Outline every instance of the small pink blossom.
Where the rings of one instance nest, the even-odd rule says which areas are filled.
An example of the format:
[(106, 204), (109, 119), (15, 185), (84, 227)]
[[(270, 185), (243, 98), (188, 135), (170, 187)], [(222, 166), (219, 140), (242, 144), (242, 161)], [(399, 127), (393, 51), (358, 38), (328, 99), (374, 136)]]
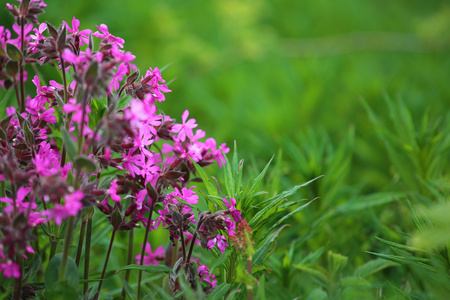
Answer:
[(176, 124), (173, 126), (171, 131), (175, 133), (178, 133), (178, 139), (181, 141), (185, 141), (186, 137), (186, 136), (191, 139), (193, 138), (193, 130), (191, 130), (199, 125), (195, 123), (196, 121), (195, 119), (191, 119), (186, 122), (187, 119), (189, 115), (189, 111), (185, 109), (185, 111), (182, 115), (182, 124)]
[[(118, 184), (117, 183), (117, 179), (114, 179), (111, 183), (109, 188), (106, 193), (108, 197), (109, 195), (114, 202), (119, 202), (121, 201), (121, 197), (117, 194), (117, 188)], [(105, 199), (107, 198), (106, 196)]]
[(89, 43), (89, 35), (93, 32), (89, 29), (81, 30), (82, 31), (79, 30), (80, 22), (79, 20), (74, 17), (73, 16), (72, 23), (72, 30), (70, 27), (67, 23), (68, 22), (63, 21), (63, 23), (66, 27), (67, 31), (72, 33), (68, 35), (68, 37), (72, 36), (76, 37), (78, 36), (80, 40), (80, 44), (81, 46), (88, 45)]
[[(145, 253), (148, 255), (144, 255), (143, 264), (144, 265), (159, 265), (158, 260), (163, 260), (164, 258), (164, 248), (163, 246), (159, 246), (154, 252), (152, 252), (150, 243), (148, 242), (147, 241), (145, 248)], [(135, 256), (136, 262), (138, 264), (140, 264), (141, 256), (141, 254), (139, 254)], [(142, 246), (141, 244), (141, 248), (142, 250)]]
[(218, 235), (212, 239), (208, 241), (207, 245), (208, 249), (212, 249), (217, 243), (217, 246), (222, 253), (225, 251), (225, 247), (228, 247), (229, 245), (227, 242), (226, 237), (221, 235)]
[(8, 263), (0, 263), (0, 272), (2, 272), (5, 277), (8, 278), (14, 277), (15, 278), (20, 278), (20, 266), (15, 263), (11, 261), (6, 262)]
[(92, 34), (96, 37), (101, 38), (112, 43), (116, 43), (120, 48), (123, 48), (124, 41), (122, 38), (116, 37), (110, 34), (108, 30), (108, 27), (104, 24), (99, 25), (101, 26), (95, 26), (102, 32), (97, 31)]
[(140, 174), (142, 170), (138, 167), (142, 167), (144, 164), (143, 154), (137, 154), (133, 155), (137, 148), (132, 148), (128, 151), (127, 155), (125, 151), (123, 154), (123, 160), (122, 165), (125, 170), (129, 171), (131, 176), (135, 177), (136, 174)]

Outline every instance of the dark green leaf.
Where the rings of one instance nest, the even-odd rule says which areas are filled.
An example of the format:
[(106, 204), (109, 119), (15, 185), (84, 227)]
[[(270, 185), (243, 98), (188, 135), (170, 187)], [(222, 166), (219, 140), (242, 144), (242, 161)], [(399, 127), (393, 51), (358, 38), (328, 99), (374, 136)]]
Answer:
[(86, 171), (90, 173), (95, 171), (96, 169), (96, 164), (90, 159), (84, 156), (77, 156), (76, 158), (75, 156), (74, 164), (75, 168)]
[(229, 290), (231, 286), (231, 285), (227, 283), (223, 283), (214, 288), (214, 290), (207, 296), (207, 300), (218, 300), (223, 298)]
[(17, 62), (21, 62), (22, 60), (22, 53), (15, 45), (8, 43), (6, 45), (6, 50), (9, 57), (11, 59)]
[(74, 161), (75, 157), (77, 153), (77, 147), (74, 141), (66, 129), (62, 128), (61, 131), (65, 149), (66, 149), (67, 153), (68, 156), (71, 161)]
[(18, 74), (19, 70), (19, 65), (17, 61), (13, 60), (9, 61), (8, 61), (6, 65), (6, 72), (9, 76), (14, 77)]
[(47, 299), (58, 300), (76, 300), (80, 299), (75, 289), (66, 281), (58, 281), (53, 284), (51, 288), (47, 288), (46, 292), (44, 294)]
[[(61, 269), (62, 259), (62, 253), (54, 255), (48, 264), (45, 273), (45, 285), (47, 289), (53, 289), (53, 287), (56, 283), (60, 284), (62, 283), (57, 281), (59, 281), (59, 274)], [(71, 257), (68, 257), (65, 276), (65, 280), (66, 280), (68, 284), (76, 290), (78, 289), (79, 279), (78, 269), (74, 261)]]
[(224, 263), (232, 253), (234, 251), (232, 250), (228, 250), (224, 252), (219, 256), (220, 257), (215, 258), (210, 269), (210, 273), (212, 273), (215, 269), (216, 268)]
[(23, 281), (25, 282), (29, 279), (33, 278), (37, 272), (40, 268), (42, 263), (42, 261), (39, 255), (35, 253), (32, 259), (27, 266), (24, 271), (24, 276)]

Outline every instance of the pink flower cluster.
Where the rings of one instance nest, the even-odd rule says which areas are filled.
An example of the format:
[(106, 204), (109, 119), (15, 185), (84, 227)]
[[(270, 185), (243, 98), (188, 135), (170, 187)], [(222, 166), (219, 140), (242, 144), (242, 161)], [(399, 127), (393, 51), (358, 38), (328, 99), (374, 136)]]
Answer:
[[(191, 260), (185, 249), (191, 238), (191, 245), (197, 243), (209, 250), (217, 246), (222, 253), (229, 245), (226, 238), (235, 234), (236, 223), (242, 219), (234, 198), (223, 199), (225, 209), (214, 212), (204, 212), (196, 218), (193, 208), (200, 200), (191, 183), (196, 171), (194, 162), (202, 167), (210, 165), (215, 161), (222, 167), (225, 162), (224, 155), (230, 151), (225, 144), (218, 145), (213, 138), (206, 138), (206, 133), (200, 129), (188, 110), (184, 111), (179, 122), (158, 110), (157, 104), (166, 100), (165, 93), (171, 92), (157, 67), (148, 69), (143, 76), (133, 63), (135, 56), (123, 49), (125, 41), (109, 32), (108, 26), (102, 24), (94, 31), (80, 28), (80, 21), (74, 17), (70, 25), (64, 21), (58, 29), (47, 23), (39, 23), (36, 17), (47, 6), (42, 0), (32, 0), (27, 6), (7, 4), (7, 8), (17, 20), (23, 20), (12, 25), (12, 31), (0, 25), (0, 87), (15, 89), (18, 106), (6, 108), (7, 117), (0, 121), (0, 180), (4, 182), (1, 199), (0, 223), (3, 234), (0, 238), (0, 272), (6, 277), (20, 277), (21, 269), (16, 263), (17, 255), (34, 252), (29, 243), (33, 238), (32, 229), (40, 226), (50, 239), (55, 238), (47, 229), (55, 225), (60, 226), (70, 217), (80, 216), (82, 209), (94, 206), (107, 216), (115, 230), (132, 230), (141, 223), (155, 230), (161, 224), (170, 231), (172, 242), (181, 238), (185, 267), (190, 266)], [(63, 75), (61, 81), (44, 80), (36, 74), (31, 81), (37, 89), (31, 94), (25, 94), (24, 84), (27, 80), (27, 74), (21, 64), (55, 64)], [(165, 257), (162, 245), (153, 252), (149, 243), (145, 241), (145, 256), (137, 255), (136, 259), (147, 264), (156, 264)], [(197, 275), (214, 289), (218, 281), (205, 265), (199, 265)], [(159, 216), (150, 220), (155, 205), (159, 206)], [(192, 225), (198, 225), (193, 235), (188, 232)], [(105, 170), (114, 175), (108, 180), (104, 175)]]

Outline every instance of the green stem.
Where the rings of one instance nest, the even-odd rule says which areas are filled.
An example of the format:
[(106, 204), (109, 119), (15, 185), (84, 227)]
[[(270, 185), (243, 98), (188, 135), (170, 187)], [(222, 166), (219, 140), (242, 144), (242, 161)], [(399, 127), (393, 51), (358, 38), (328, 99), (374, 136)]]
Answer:
[[(141, 252), (140, 265), (143, 265), (144, 256), (146, 247), (146, 243), (148, 238), (149, 231), (151, 224), (151, 220), (155, 202), (157, 202), (152, 199), (151, 198), (151, 203), (149, 215), (144, 238), (142, 250)], [(139, 270), (138, 283), (138, 288), (137, 299), (140, 300), (141, 289), (142, 271), (143, 270)]]
[[(97, 290), (98, 295), (100, 295), (100, 293), (102, 285), (106, 270), (108, 262), (112, 248), (116, 231), (117, 230), (113, 229), (111, 238), (107, 253), (104, 265), (99, 283), (99, 285)], [(96, 299), (98, 298), (97, 296)]]
[(88, 220), (83, 220), (81, 224), (80, 233), (77, 250), (76, 259), (75, 261), (78, 268), (80, 262), (82, 250), (84, 239), (85, 232), (87, 221)]
[(64, 280), (65, 276), (65, 272), (66, 270), (69, 253), (72, 235), (72, 233), (74, 225), (74, 216), (69, 216), (68, 221), (64, 242), (64, 247), (62, 260), (60, 273), (59, 275), (59, 279), (60, 281)]
[(56, 251), (59, 241), (55, 236), (51, 236), (53, 237), (50, 237), (50, 245), (51, 247), (50, 249), (49, 262), (54, 255), (55, 255)]
[(90, 253), (91, 244), (92, 226), (93, 222), (92, 217), (88, 219), (87, 224), (86, 238), (85, 251), (85, 255), (84, 262), (85, 260), (84, 269), (84, 280), (87, 280), (84, 284), (84, 294), (86, 294), (88, 290), (88, 285), (89, 285), (87, 281), (89, 278), (89, 273)]
[[(125, 264), (130, 265), (132, 262), (133, 258), (133, 254), (134, 234), (134, 230), (130, 230), (128, 236), (128, 244), (127, 263)], [(132, 270), (126, 270), (125, 275), (125, 279), (128, 283), (129, 282), (131, 271)], [(125, 288), (123, 288), (122, 291), (122, 298), (125, 299), (126, 299), (126, 295)]]

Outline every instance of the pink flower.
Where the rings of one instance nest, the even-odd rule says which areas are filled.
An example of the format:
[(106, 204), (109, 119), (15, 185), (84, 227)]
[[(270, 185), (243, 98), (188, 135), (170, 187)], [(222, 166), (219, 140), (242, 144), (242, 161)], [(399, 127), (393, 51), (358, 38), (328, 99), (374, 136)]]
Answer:
[[(145, 253), (148, 255), (144, 255), (143, 264), (144, 265), (159, 265), (158, 260), (163, 260), (164, 258), (164, 248), (163, 246), (159, 246), (155, 251), (156, 252), (152, 252), (150, 243), (148, 242), (147, 241), (145, 248)], [(139, 254), (135, 256), (136, 262), (138, 264), (140, 264), (141, 256), (141, 254)], [(142, 250), (142, 246), (141, 244), (141, 248)]]
[(89, 44), (89, 35), (90, 35), (92, 31), (90, 29), (86, 29), (81, 31), (79, 30), (80, 22), (79, 20), (74, 17), (73, 16), (72, 23), (72, 30), (70, 27), (67, 23), (68, 22), (63, 21), (63, 23), (66, 27), (67, 31), (68, 31), (73, 34), (69, 34), (68, 37), (73, 36), (77, 37), (77, 35), (80, 39), (80, 45), (83, 46)]
[(72, 216), (76, 216), (81, 209), (82, 209), (83, 205), (81, 201), (84, 197), (84, 193), (81, 191), (77, 190), (70, 194), (65, 196), (65, 202), (64, 207), (68, 215)]
[(108, 30), (108, 27), (104, 24), (99, 25), (101, 26), (95, 26), (103, 33), (100, 33), (97, 31), (93, 33), (93, 35), (99, 38), (103, 38), (103, 39), (112, 43), (116, 43), (120, 48), (123, 48), (124, 41), (122, 38), (116, 37), (110, 34)]
[(124, 169), (130, 172), (130, 174), (134, 179), (135, 175), (136, 174), (140, 174), (142, 170), (138, 167), (142, 167), (144, 164), (143, 154), (139, 154), (133, 155), (137, 148), (131, 148), (128, 152), (128, 154), (125, 154), (126, 152), (123, 153), (123, 161), (122, 165)]
[[(121, 197), (117, 194), (117, 188), (118, 184), (117, 183), (117, 179), (114, 179), (111, 183), (109, 188), (106, 193), (108, 197), (109, 195), (114, 202), (119, 202), (121, 201)], [(107, 198), (106, 196), (105, 199)]]
[[(64, 104), (63, 108), (63, 112), (68, 113), (73, 113), (72, 120), (73, 121), (81, 125), (81, 121), (83, 113), (83, 105), (80, 103), (76, 103), (76, 99), (69, 99), (68, 103)], [(88, 114), (92, 113), (91, 112), (89, 105), (86, 105), (86, 112), (84, 117), (84, 121), (85, 123), (89, 122), (89, 118)]]
[(119, 82), (123, 80), (123, 76), (127, 74), (128, 70), (129, 70), (127, 65), (125, 63), (121, 63), (118, 68), (111, 81), (108, 86), (110, 92), (119, 90), (120, 84)]
[(51, 108), (47, 110), (46, 110), (42, 113), (35, 111), (32, 110), (28, 108), (26, 108), (26, 112), (27, 110), (32, 116), (32, 120), (33, 122), (37, 120), (38, 119), (42, 121), (44, 121), (50, 124), (53, 124), (57, 122), (57, 120), (55, 116), (53, 114), (55, 113), (55, 109)]
[(222, 253), (225, 251), (225, 247), (228, 247), (229, 245), (226, 240), (226, 237), (221, 235), (217, 235), (216, 237), (208, 241), (207, 245), (208, 249), (212, 249), (217, 243), (217, 246)]
[(0, 272), (3, 272), (3, 274), (6, 278), (10, 278), (12, 277), (16, 278), (20, 278), (20, 269), (19, 265), (11, 261), (6, 262), (8, 263), (0, 263)]
[(190, 204), (197, 204), (198, 202), (199, 196), (194, 193), (196, 192), (192, 191), (192, 188), (195, 188), (195, 186), (192, 186), (188, 188), (184, 187), (182, 188), (181, 193), (178, 188), (175, 188), (175, 191), (168, 194), (168, 197), (175, 197), (180, 198)]
[(197, 121), (194, 119), (190, 119), (190, 120), (186, 122), (187, 119), (189, 115), (189, 111), (187, 109), (182, 115), (182, 124), (175, 124), (172, 128), (172, 132), (178, 133), (178, 139), (181, 141), (185, 141), (186, 137), (186, 136), (191, 139), (193, 138), (193, 130), (191, 130), (199, 125), (195, 123)]
[(232, 198), (230, 198), (230, 202), (225, 198), (223, 198), (224, 205), (230, 209), (228, 210), (233, 218), (236, 222), (242, 221), (241, 212), (242, 211), (237, 210), (236, 207), (236, 199)]
[(215, 159), (221, 168), (225, 162), (224, 156), (222, 155), (227, 153), (231, 150), (225, 146), (227, 145), (224, 142), (217, 150), (216, 146), (216, 142), (213, 138), (209, 138), (205, 140), (205, 145), (212, 153), (213, 159)]
[(197, 272), (199, 277), (204, 277), (207, 272), (208, 274), (210, 270), (209, 269), (207, 266), (208, 265), (203, 264), (198, 267)]
[(10, 198), (2, 197), (0, 198), (0, 202), (8, 203), (11, 205), (6, 206), (4, 209), (5, 212), (10, 212), (14, 210), (14, 204), (20, 212), (24, 212), (28, 210), (28, 209), (32, 209), (33, 210), (37, 208), (37, 204), (33, 201), (29, 202), (25, 202), (23, 201), (32, 188), (30, 187), (20, 187), (17, 192), (17, 196), (15, 202), (14, 200)]
[(217, 285), (217, 280), (215, 279), (215, 275), (210, 273), (205, 273), (205, 276), (204, 281), (209, 282), (211, 286), (211, 290), (209, 291), (212, 291)]

